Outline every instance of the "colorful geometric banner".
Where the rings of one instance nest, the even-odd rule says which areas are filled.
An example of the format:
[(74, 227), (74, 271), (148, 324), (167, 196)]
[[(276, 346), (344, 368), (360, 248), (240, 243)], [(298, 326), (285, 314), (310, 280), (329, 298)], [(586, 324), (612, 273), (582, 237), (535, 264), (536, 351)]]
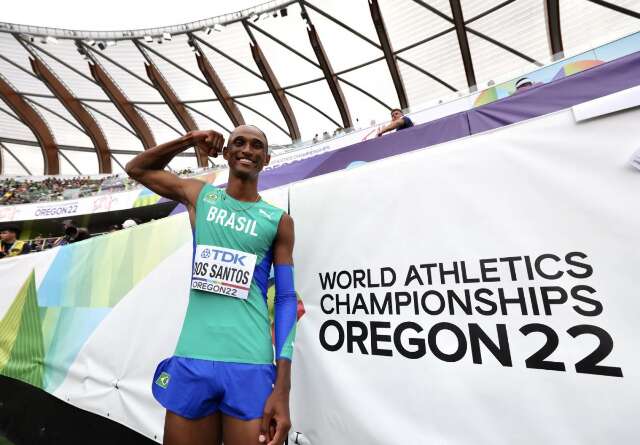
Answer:
[[(164, 410), (151, 397), (151, 378), (158, 362), (173, 353), (187, 302), (191, 252), (191, 231), (188, 216), (187, 212), (78, 243), (20, 257), (4, 259), (0, 263), (1, 288), (0, 309), (0, 374), (27, 382), (79, 407), (122, 423), (155, 440), (161, 441)], [(262, 194), (263, 198), (275, 205), (287, 207), (288, 196), (286, 188)], [(273, 283), (269, 283), (269, 304), (273, 305)], [(299, 315), (305, 311), (299, 302)]]

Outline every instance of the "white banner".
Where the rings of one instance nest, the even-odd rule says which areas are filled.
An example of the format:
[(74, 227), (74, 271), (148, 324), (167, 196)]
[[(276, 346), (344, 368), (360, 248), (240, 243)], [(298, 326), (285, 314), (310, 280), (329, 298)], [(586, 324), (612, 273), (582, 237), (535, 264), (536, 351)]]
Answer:
[(640, 173), (628, 166), (628, 158), (637, 146), (640, 109), (576, 125), (569, 110), (488, 133), (295, 184), (291, 190), (291, 211), (296, 224), (296, 281), (307, 312), (300, 322), (294, 356), (292, 405), (293, 425), (314, 445), (345, 444), (445, 444), (636, 443), (640, 434), (637, 419), (640, 403), (638, 272), (640, 268)]
[[(640, 210), (638, 200), (640, 173), (627, 163), (638, 145), (639, 109), (575, 124), (569, 110), (502, 129), (301, 182), (291, 188), (290, 204), (296, 227), (296, 285), (307, 309), (299, 324), (293, 366), (292, 413), (294, 427), (314, 445), (436, 443), (458, 444), (635, 443), (640, 433), (635, 421), (640, 405), (640, 373), (637, 356), (640, 329), (635, 320), (640, 309), (636, 288), (640, 262)], [(186, 213), (60, 248), (0, 261), (0, 373), (44, 389), (69, 403), (120, 422), (157, 441), (162, 441), (163, 408), (151, 398), (151, 378), (157, 362), (173, 352), (186, 307), (191, 266), (191, 233)], [(286, 208), (287, 186), (261, 193), (265, 200)]]
[(375, 137), (377, 128), (376, 126), (352, 131), (333, 138), (325, 140), (321, 140), (317, 143), (309, 147), (293, 149), (285, 152), (272, 155), (269, 165), (264, 170), (269, 170), (297, 161), (322, 154), (328, 152), (337, 150), (351, 145), (356, 144)]
[(54, 202), (44, 202), (6, 206), (0, 206), (0, 222), (15, 221), (24, 221), (59, 218), (70, 217), (81, 215), (106, 212), (127, 209), (133, 207), (133, 204), (140, 194), (141, 189), (128, 191), (105, 194), (70, 200), (66, 200)]

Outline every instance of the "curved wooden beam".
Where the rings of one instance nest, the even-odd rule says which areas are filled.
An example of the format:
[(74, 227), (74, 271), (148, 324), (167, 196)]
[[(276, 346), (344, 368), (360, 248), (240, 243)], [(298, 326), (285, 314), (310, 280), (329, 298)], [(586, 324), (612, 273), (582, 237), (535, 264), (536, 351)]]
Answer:
[(559, 0), (545, 0), (545, 6), (547, 29), (549, 44), (551, 55), (554, 60), (557, 60), (563, 57), (563, 45), (561, 31), (560, 11)]
[(640, 20), (640, 13), (614, 4), (604, 0), (587, 0), (592, 3), (597, 4), (604, 7), (612, 10), (629, 16)]
[(371, 15), (388, 67), (391, 76), (399, 99), (400, 108), (407, 109), (409, 105), (403, 81), (397, 64), (396, 57), (393, 51), (384, 22), (380, 8), (377, 0), (369, 0), (369, 6)]
[(3, 100), (31, 130), (37, 139), (42, 151), (44, 162), (44, 174), (49, 175), (56, 175), (60, 173), (59, 156), (59, 148), (55, 141), (54, 137), (46, 123), (37, 111), (7, 82), (0, 76), (0, 96)]
[(245, 121), (238, 107), (231, 97), (224, 84), (201, 49), (197, 40), (191, 39), (192, 44), (197, 49), (195, 54), (198, 66), (209, 86), (213, 91), (234, 126), (244, 125)]
[(349, 109), (340, 85), (334, 72), (323, 46), (318, 34), (313, 24), (309, 22), (307, 30), (311, 45), (315, 53), (320, 66), (340, 113), (343, 124), (343, 128), (352, 128), (353, 124)]
[[(159, 92), (182, 126), (185, 131), (196, 131), (198, 128), (193, 118), (184, 105), (181, 103), (176, 94), (154, 64), (150, 63), (145, 63), (145, 68), (150, 81)], [(196, 153), (197, 163), (199, 167), (208, 167), (208, 157), (203, 147), (196, 146)]]
[(462, 11), (460, 0), (450, 0), (450, 5), (453, 17), (452, 19), (455, 27), (464, 68), (468, 87), (473, 89), (476, 88), (476, 81), (467, 34)]
[(109, 147), (105, 137), (101, 129), (93, 117), (84, 107), (81, 103), (53, 73), (49, 69), (46, 65), (37, 58), (31, 57), (30, 62), (34, 72), (78, 122), (92, 141), (98, 158), (99, 173), (112, 173), (111, 155)]
[(122, 91), (102, 68), (98, 63), (89, 63), (90, 70), (93, 77), (113, 103), (121, 114), (133, 129), (138, 138), (140, 139), (145, 149), (151, 148), (157, 145), (153, 135), (148, 125)]
[(301, 134), (293, 111), (284, 91), (280, 85), (269, 64), (246, 21), (242, 21), (243, 24), (251, 40), (250, 46), (253, 58), (262, 76), (284, 119), (289, 131), (289, 135), (293, 142), (301, 139)]

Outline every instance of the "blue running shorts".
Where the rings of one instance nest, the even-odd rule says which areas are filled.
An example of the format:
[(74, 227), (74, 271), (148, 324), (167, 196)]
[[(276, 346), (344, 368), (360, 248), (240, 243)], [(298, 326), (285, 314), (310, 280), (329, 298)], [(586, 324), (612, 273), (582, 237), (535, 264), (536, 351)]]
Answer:
[(271, 393), (275, 378), (275, 366), (271, 364), (248, 364), (214, 361), (174, 356), (164, 360), (157, 366), (152, 385), (152, 392), (156, 400), (168, 410), (188, 419), (196, 419), (207, 416), (219, 411), (226, 415), (245, 420), (261, 418), (266, 401)]

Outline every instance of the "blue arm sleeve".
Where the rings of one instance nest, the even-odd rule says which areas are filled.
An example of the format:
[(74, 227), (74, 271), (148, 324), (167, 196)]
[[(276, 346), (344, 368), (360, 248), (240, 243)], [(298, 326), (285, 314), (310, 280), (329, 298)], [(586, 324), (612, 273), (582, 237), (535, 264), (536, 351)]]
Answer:
[(297, 299), (294, 287), (294, 274), (292, 265), (278, 264), (274, 266), (275, 290), (274, 317), (276, 360), (284, 358), (284, 359), (292, 360), (293, 346), (295, 336), (297, 316)]

